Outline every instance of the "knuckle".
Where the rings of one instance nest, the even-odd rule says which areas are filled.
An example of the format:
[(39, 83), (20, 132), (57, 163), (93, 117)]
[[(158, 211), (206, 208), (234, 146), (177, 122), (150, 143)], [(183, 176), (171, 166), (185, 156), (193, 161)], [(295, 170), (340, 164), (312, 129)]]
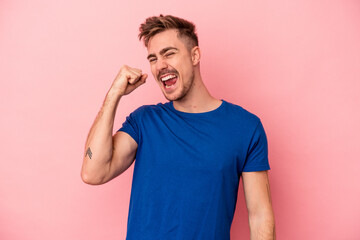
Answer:
[(128, 71), (129, 67), (126, 65), (122, 65), (120, 69), (120, 72), (123, 73), (127, 71)]

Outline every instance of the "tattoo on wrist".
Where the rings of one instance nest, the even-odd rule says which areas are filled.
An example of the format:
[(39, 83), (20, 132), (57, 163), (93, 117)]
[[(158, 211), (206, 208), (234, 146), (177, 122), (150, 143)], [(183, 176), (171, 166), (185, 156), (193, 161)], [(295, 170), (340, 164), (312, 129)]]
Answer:
[(92, 157), (92, 152), (90, 148), (89, 146), (86, 152), (86, 155), (84, 156), (89, 156), (90, 160)]

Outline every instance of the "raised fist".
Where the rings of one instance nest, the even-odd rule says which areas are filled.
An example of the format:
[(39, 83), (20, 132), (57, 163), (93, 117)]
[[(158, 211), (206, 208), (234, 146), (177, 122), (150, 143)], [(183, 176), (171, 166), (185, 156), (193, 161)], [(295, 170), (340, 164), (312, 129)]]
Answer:
[(138, 87), (146, 82), (147, 74), (142, 74), (142, 69), (132, 68), (126, 65), (123, 65), (120, 69), (111, 87), (112, 91), (113, 91), (121, 95), (121, 96), (126, 95), (130, 93)]

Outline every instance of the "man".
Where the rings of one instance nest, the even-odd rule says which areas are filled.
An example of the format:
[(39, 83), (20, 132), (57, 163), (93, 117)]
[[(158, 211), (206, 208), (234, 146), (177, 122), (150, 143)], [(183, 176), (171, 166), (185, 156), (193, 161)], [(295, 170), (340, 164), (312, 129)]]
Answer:
[(203, 83), (200, 72), (200, 59), (201, 55), (194, 24), (178, 17), (159, 15), (161, 16), (148, 18), (140, 27), (139, 38), (144, 40), (152, 73), (168, 102), (164, 104), (142, 106), (129, 115), (120, 130), (112, 137), (115, 113), (120, 99), (145, 83), (148, 76), (140, 70), (125, 65), (121, 68), (105, 98), (104, 103), (89, 133), (86, 143), (82, 171), (82, 180), (89, 184), (103, 184), (124, 172), (136, 158), (134, 169), (127, 230), (127, 239), (215, 239), (230, 239), (230, 229), (236, 204), (239, 180), (242, 175), (250, 227), (251, 239), (275, 239), (275, 227), (267, 172), (270, 168), (268, 163), (266, 135), (259, 119), (239, 106), (212, 97)]

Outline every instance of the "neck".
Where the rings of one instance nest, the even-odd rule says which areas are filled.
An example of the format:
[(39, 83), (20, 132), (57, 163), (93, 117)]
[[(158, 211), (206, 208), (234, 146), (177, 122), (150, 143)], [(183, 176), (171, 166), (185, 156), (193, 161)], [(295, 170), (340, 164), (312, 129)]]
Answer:
[(210, 94), (203, 82), (200, 73), (196, 71), (194, 79), (193, 85), (189, 91), (186, 96), (179, 100), (173, 101), (173, 105), (176, 110), (184, 112), (193, 113), (198, 113), (211, 111), (217, 108), (221, 105), (222, 101), (217, 99), (210, 95)]

